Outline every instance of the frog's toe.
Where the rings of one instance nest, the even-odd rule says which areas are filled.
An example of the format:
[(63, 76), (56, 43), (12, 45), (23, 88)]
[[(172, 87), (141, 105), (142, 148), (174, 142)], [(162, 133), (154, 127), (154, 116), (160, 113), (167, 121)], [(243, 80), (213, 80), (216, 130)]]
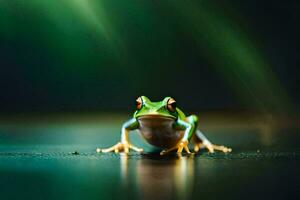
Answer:
[(139, 148), (131, 144), (129, 146), (130, 150), (131, 149), (138, 152), (142, 152), (145, 151), (141, 148)]
[(196, 143), (194, 147), (194, 152), (199, 152), (203, 147), (202, 143)]
[(160, 152), (160, 155), (164, 155), (172, 151), (177, 149), (177, 153), (180, 154), (181, 154), (184, 149), (189, 155), (191, 153), (188, 147), (188, 141), (183, 141), (179, 143), (175, 146), (168, 149), (164, 150)]
[(99, 152), (105, 153), (114, 152), (118, 153), (120, 151), (124, 150), (124, 145), (121, 143), (117, 143), (117, 144), (111, 147), (103, 149), (98, 148), (97, 147), (96, 152), (101, 153)]
[(231, 150), (233, 149), (224, 146), (222, 145), (216, 145), (212, 144), (212, 147), (216, 150), (221, 151), (225, 153), (233, 151)]
[(214, 148), (212, 144), (207, 144), (209, 145), (206, 145), (207, 150), (208, 148), (209, 153), (214, 153)]
[(99, 153), (101, 153), (102, 150), (100, 148), (96, 148), (96, 152)]
[(141, 148), (139, 148), (131, 144), (126, 142), (127, 143), (123, 143), (119, 142), (119, 143), (109, 148), (103, 149), (98, 148), (95, 150), (99, 153), (101, 152), (105, 153), (112, 152), (118, 153), (120, 152), (129, 153), (130, 148), (131, 149), (138, 152), (142, 152), (144, 150)]
[(178, 147), (176, 146), (173, 147), (168, 149), (166, 149), (160, 152), (160, 155), (165, 155), (174, 150)]
[(191, 153), (188, 147), (188, 142), (186, 141), (181, 142), (179, 143), (177, 153), (182, 153), (183, 149), (188, 153)]
[(222, 145), (208, 144), (205, 145), (208, 150), (210, 153), (214, 153), (216, 149), (216, 151), (221, 151), (225, 153), (231, 152), (233, 150), (230, 148), (226, 147)]

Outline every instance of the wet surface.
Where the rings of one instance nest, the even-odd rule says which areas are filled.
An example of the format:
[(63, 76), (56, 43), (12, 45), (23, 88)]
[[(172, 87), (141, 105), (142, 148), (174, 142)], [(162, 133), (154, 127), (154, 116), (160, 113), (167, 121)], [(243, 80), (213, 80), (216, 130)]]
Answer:
[(72, 120), (61, 122), (32, 120), (4, 122), (0, 123), (0, 189), (1, 199), (147, 199), (276, 199), (299, 198), (299, 187), (300, 139), (299, 128), (292, 126), (280, 126), (275, 123), (245, 122), (232, 120), (228, 123), (222, 123), (212, 120), (204, 124), (202, 130), (210, 140), (216, 143), (227, 145), (233, 148), (233, 152), (228, 154), (219, 153), (209, 154), (205, 150), (198, 154), (180, 156), (175, 154), (161, 156), (136, 133), (132, 134), (132, 142), (138, 146), (145, 148), (145, 153), (139, 154), (133, 152), (128, 155), (120, 154), (97, 154), (94, 150), (98, 147), (107, 147), (119, 141), (119, 128), (124, 118), (118, 119)]

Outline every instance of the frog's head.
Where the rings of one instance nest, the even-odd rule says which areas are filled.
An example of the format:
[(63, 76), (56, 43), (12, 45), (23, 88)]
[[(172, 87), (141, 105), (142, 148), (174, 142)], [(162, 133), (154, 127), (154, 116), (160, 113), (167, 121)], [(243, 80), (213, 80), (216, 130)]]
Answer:
[(143, 96), (136, 98), (136, 105), (137, 109), (135, 113), (134, 114), (134, 118), (145, 117), (162, 117), (166, 118), (177, 119), (178, 117), (178, 113), (176, 107), (176, 102), (173, 98), (169, 97), (164, 98), (163, 100), (158, 102), (154, 102), (150, 101), (147, 97)]

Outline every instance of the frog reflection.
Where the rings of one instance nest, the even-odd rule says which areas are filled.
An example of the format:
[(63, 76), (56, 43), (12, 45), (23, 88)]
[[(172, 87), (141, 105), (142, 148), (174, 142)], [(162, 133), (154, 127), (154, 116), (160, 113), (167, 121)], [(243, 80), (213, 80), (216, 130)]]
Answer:
[(134, 186), (138, 186), (138, 191), (140, 191), (139, 196), (140, 199), (187, 199), (192, 192), (194, 181), (194, 155), (184, 156), (180, 155), (169, 157), (163, 161), (158, 159), (158, 157), (150, 155), (149, 157), (143, 157), (137, 160), (132, 158), (127, 154), (120, 155), (121, 169), (122, 181), (124, 189), (128, 189)]

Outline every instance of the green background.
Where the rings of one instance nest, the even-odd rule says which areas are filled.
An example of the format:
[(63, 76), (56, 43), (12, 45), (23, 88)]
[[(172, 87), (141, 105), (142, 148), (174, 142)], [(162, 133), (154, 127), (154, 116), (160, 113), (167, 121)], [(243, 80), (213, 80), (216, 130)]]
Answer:
[(182, 107), (191, 111), (208, 110), (237, 110), (244, 109), (249, 110), (289, 112), (299, 110), (298, 74), (299, 52), (299, 3), (295, 1), (284, 2), (280, 1), (195, 1), (159, 1), (77, 0), (16, 0), (10, 1), (0, 0), (0, 88), (1, 94), (0, 105), (3, 112), (19, 112), (98, 111), (127, 111), (131, 110), (135, 97), (145, 95), (157, 101), (168, 95), (174, 96)]

